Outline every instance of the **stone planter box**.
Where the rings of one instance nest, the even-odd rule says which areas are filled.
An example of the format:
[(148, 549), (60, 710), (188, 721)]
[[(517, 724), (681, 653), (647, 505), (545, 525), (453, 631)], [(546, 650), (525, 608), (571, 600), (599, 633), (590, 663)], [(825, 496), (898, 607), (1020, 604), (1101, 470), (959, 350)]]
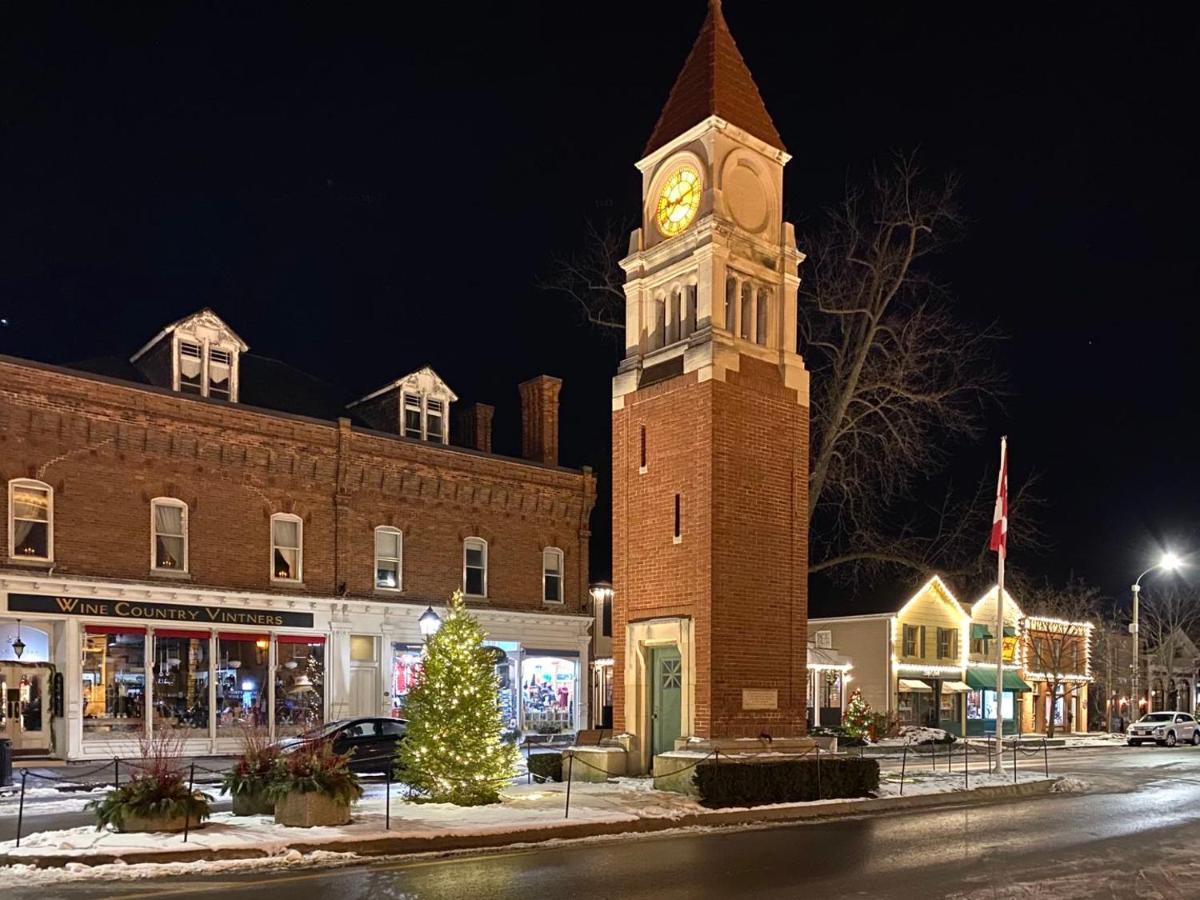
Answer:
[[(181, 815), (150, 815), (144, 816), (132, 814), (127, 814), (119, 831), (123, 833), (170, 833), (183, 832), (185, 828), (185, 817)], [(190, 823), (190, 829), (197, 829), (203, 824), (193, 819)]]
[(315, 792), (306, 793), (292, 792), (275, 802), (274, 813), (276, 824), (293, 827), (338, 826), (348, 824), (350, 820), (350, 805)]
[[(569, 773), (573, 781), (604, 783), (610, 778), (624, 776), (627, 771), (627, 752), (622, 746), (588, 746), (570, 748), (564, 751), (563, 770), (564, 780)], [(575, 764), (570, 766), (570, 756), (575, 756)]]
[(266, 798), (264, 789), (259, 790), (232, 794), (232, 812), (234, 816), (273, 815), (275, 808), (274, 802)]

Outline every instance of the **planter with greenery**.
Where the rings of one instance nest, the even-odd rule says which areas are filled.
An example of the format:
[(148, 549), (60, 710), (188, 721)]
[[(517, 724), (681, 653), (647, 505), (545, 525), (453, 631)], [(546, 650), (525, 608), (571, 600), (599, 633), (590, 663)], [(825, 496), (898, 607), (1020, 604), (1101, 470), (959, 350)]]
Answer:
[(234, 816), (271, 815), (274, 811), (274, 801), (267, 796), (267, 788), (273, 776), (280, 753), (279, 748), (270, 742), (269, 733), (262, 729), (245, 729), (242, 734), (242, 753), (233, 769), (224, 776), (222, 791), (232, 796), (232, 811)]
[(540, 782), (552, 781), (561, 782), (563, 778), (563, 754), (559, 752), (538, 752), (529, 754), (527, 762), (528, 770), (534, 776), (534, 780)]
[(211, 815), (210, 797), (189, 787), (187, 774), (183, 766), (182, 741), (166, 731), (150, 739), (139, 739), (139, 759), (129, 764), (136, 770), (128, 782), (106, 793), (104, 798), (90, 802), (85, 808), (96, 815), (98, 831), (107, 826), (122, 832), (176, 832), (198, 827)]
[(350, 806), (364, 795), (358, 777), (348, 768), (349, 756), (335, 753), (329, 741), (312, 741), (277, 759), (272, 778), (266, 790), (266, 797), (273, 802), (276, 824), (295, 827), (334, 826), (350, 823)]

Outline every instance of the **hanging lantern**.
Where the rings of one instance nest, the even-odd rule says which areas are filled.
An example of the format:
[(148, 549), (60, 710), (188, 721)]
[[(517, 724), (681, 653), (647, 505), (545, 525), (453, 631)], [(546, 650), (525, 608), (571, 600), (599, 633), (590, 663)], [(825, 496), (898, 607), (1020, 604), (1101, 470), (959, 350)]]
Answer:
[(22, 657), (26, 644), (21, 640), (20, 631), (20, 621), (18, 618), (17, 623), (17, 637), (11, 644), (14, 655), (18, 660)]

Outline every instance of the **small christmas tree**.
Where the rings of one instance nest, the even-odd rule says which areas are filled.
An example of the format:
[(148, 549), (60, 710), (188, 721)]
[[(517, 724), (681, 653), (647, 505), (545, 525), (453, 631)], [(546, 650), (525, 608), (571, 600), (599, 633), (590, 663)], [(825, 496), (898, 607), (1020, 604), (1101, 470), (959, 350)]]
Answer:
[(409, 694), (406, 711), (408, 726), (405, 739), (400, 743), (398, 776), (430, 800), (465, 805), (478, 805), (498, 802), (501, 788), (515, 774), (519, 755), (516, 746), (502, 741), (503, 723), (498, 701), (499, 684), (492, 655), (483, 644), (484, 632), (463, 604), (461, 592), (453, 594), (448, 614), (437, 632), (428, 639), (419, 673)]
[(855, 688), (848, 703), (842, 719), (842, 726), (848, 737), (863, 739), (868, 737), (873, 716), (873, 712), (870, 706), (863, 697), (860, 689)]

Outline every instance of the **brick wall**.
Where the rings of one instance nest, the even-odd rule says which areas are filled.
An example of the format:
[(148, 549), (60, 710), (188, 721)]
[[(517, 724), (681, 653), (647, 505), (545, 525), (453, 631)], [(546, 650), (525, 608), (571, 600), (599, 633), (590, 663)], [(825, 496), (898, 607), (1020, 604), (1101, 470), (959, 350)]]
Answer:
[[(180, 577), (150, 571), (150, 499), (163, 495), (182, 499), (189, 507), (189, 574), (182, 582), (199, 586), (305, 595), (371, 597), (422, 602), (443, 600), (462, 583), (462, 538), (473, 534), (489, 540), (489, 607), (578, 613), (587, 607), (589, 517), (596, 495), (593, 475), (352, 429), (346, 420), (333, 424), (131, 386), (10, 359), (0, 359), (0, 478), (35, 477), (55, 488), (55, 574), (179, 583)], [(270, 515), (291, 512), (304, 520), (303, 585), (281, 585), (270, 581)], [(374, 590), (374, 527), (391, 524), (404, 530), (403, 593)], [(542, 606), (541, 549), (551, 544), (565, 550), (565, 604)], [(4, 492), (3, 549), (7, 553), (7, 496)]]
[[(613, 413), (613, 473), (615, 728), (639, 731), (640, 723), (624, 723), (624, 635), (627, 622), (669, 616), (688, 616), (694, 620), (696, 664), (694, 731), (700, 737), (756, 736), (764, 729), (775, 736), (803, 734), (805, 721), (807, 584), (807, 410), (783, 384), (775, 367), (742, 356), (738, 373), (729, 373), (727, 382), (699, 381), (690, 373), (626, 395), (624, 408)], [(779, 710), (742, 712), (742, 688), (777, 689)], [(682, 499), (682, 541), (673, 542), (674, 494)], [(647, 467), (640, 473), (641, 427), (646, 427)]]

